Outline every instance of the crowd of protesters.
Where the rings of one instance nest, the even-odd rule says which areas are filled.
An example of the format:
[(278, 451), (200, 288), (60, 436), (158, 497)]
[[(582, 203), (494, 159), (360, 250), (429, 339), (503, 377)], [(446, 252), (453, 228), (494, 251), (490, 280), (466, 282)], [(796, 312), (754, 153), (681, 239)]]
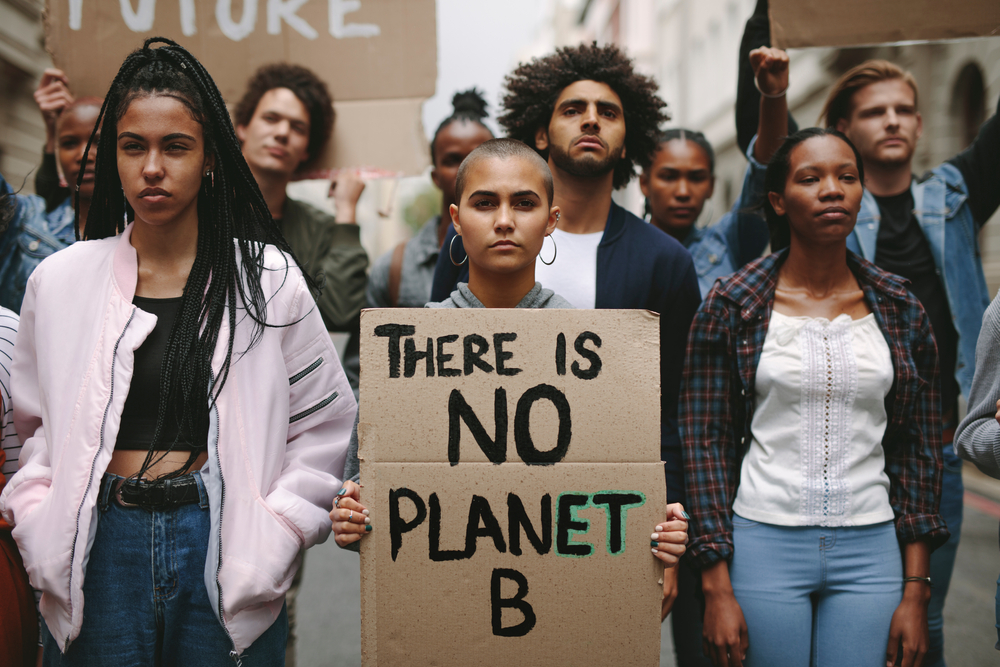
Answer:
[[(295, 602), (307, 549), (333, 535), (338, 546), (352, 549), (374, 529), (362, 496), (357, 448), (359, 314), (363, 307), (644, 309), (659, 313), (661, 453), (669, 505), (652, 534), (652, 556), (664, 564), (662, 619), (670, 614), (678, 665), (944, 665), (943, 608), (963, 522), (960, 454), (1000, 478), (1000, 296), (990, 304), (976, 238), (1000, 203), (1000, 121), (992, 115), (969, 148), (921, 177), (911, 171), (921, 127), (916, 80), (891, 61), (867, 61), (846, 72), (830, 91), (818, 128), (799, 129), (787, 106), (789, 55), (770, 46), (766, 0), (759, 0), (741, 45), (736, 123), (748, 167), (736, 204), (713, 225), (700, 223), (715, 186), (715, 152), (703, 133), (673, 127), (656, 83), (615, 46), (577, 45), (519, 65), (506, 77), (498, 140), (486, 124), (487, 103), (475, 89), (458, 93), (430, 143), (431, 178), (442, 194), (441, 210), (416, 235), (368, 265), (354, 212), (365, 185), (356, 169), (342, 169), (330, 186), (336, 217), (286, 195), (287, 185), (322, 155), (335, 121), (330, 90), (306, 67), (275, 63), (257, 71), (231, 115), (210, 74), (192, 54), (168, 39), (152, 38), (125, 59), (104, 98), (73, 98), (72, 83), (58, 69), (45, 72), (35, 96), (46, 125), (46, 144), (33, 195), (20, 194), (0, 176), (0, 554), (0, 663), (7, 665), (294, 664)], [(616, 204), (611, 194), (638, 176), (648, 222)], [(343, 360), (330, 342), (329, 330), (351, 334)], [(961, 395), (970, 409), (959, 425)]]

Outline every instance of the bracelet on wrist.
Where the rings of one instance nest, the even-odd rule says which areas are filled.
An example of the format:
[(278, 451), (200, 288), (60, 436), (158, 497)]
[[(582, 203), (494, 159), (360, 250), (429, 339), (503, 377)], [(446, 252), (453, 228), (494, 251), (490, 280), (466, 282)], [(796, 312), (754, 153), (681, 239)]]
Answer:
[(762, 97), (769, 99), (777, 99), (785, 97), (788, 89), (787, 87), (779, 93), (773, 94), (766, 93), (760, 88), (759, 81), (755, 75), (754, 80), (755, 86)]
[(904, 583), (909, 582), (918, 582), (923, 583), (929, 586), (932, 586), (932, 581), (930, 577), (908, 576), (903, 578)]

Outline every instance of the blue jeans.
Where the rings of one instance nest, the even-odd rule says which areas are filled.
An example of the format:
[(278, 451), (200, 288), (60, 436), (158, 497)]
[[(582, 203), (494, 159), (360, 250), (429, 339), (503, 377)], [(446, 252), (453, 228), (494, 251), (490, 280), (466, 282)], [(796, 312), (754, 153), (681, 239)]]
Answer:
[[(201, 502), (159, 512), (117, 505), (113, 498), (113, 482), (121, 478), (106, 474), (98, 502), (99, 512), (93, 546), (87, 563), (83, 590), (85, 602), (84, 619), (80, 633), (64, 655), (53, 637), (43, 622), (44, 666), (85, 667), (108, 665), (124, 667), (186, 665), (235, 667), (230, 654), (234, 647), (207, 595), (204, 576), (210, 525), (208, 497), (199, 474), (195, 473)], [(273, 624), (240, 658), (243, 667), (284, 665), (287, 620), (284, 608)]]
[(931, 598), (928, 605), (928, 622), (930, 634), (930, 646), (923, 663), (924, 667), (945, 667), (944, 652), (943, 611), (960, 539), (963, 516), (964, 490), (961, 471), (963, 462), (956, 456), (952, 443), (944, 445), (944, 466), (940, 512), (946, 523), (950, 533), (949, 540), (932, 553), (930, 563), (930, 574), (932, 581)]
[(891, 618), (902, 598), (903, 572), (901, 553), (892, 522), (848, 528), (784, 527), (750, 521), (737, 515), (733, 519), (734, 555), (731, 564), (731, 578), (735, 596), (742, 609), (749, 633), (749, 649), (744, 666), (790, 667), (836, 665), (884, 665)]

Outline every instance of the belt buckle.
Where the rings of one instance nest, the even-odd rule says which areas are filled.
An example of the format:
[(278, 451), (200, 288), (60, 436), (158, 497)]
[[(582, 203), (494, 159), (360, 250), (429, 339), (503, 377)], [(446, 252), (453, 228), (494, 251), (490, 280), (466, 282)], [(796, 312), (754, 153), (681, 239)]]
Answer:
[(116, 501), (120, 506), (128, 508), (137, 508), (139, 505), (127, 502), (122, 497), (122, 488), (127, 479), (123, 478), (115, 482), (115, 487), (114, 496)]

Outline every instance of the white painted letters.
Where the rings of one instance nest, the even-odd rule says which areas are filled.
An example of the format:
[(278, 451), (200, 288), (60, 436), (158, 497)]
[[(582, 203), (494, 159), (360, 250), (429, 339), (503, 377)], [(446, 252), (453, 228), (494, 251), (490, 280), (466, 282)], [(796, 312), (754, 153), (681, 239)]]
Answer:
[[(256, 27), (258, 3), (266, 1), (266, 11), (267, 33), (274, 35), (280, 34), (282, 21), (307, 39), (317, 39), (319, 34), (311, 25), (295, 13), (309, 0), (243, 0), (242, 16), (238, 22), (234, 21), (232, 15), (233, 0), (216, 0), (215, 17), (221, 32), (232, 41), (240, 41), (253, 33)], [(380, 25), (368, 23), (346, 23), (346, 15), (358, 11), (361, 7), (361, 0), (328, 0), (328, 29), (331, 36), (337, 39), (380, 36)], [(121, 15), (127, 27), (134, 32), (149, 32), (154, 26), (156, 0), (119, 0)], [(178, 0), (179, 4), (181, 28), (184, 36), (192, 36), (197, 33), (196, 0)], [(67, 0), (69, 7), (69, 28), (81, 31), (83, 0)], [(133, 9), (133, 1), (138, 3), (137, 9)]]
[(190, 36), (196, 34), (196, 23), (195, 0), (180, 0), (180, 17), (183, 35)]
[(152, 28), (155, 16), (155, 0), (138, 0), (138, 10), (133, 11), (132, 4), (132, 0), (119, 0), (121, 13), (127, 27), (134, 32), (149, 32)]
[(345, 23), (345, 15), (358, 10), (361, 6), (360, 0), (329, 0), (329, 32), (334, 38), (363, 37), (372, 37), (380, 35), (380, 27), (375, 24)]
[(257, 15), (257, 0), (243, 0), (243, 12), (239, 23), (235, 23), (232, 18), (232, 0), (216, 0), (216, 19), (221, 31), (225, 36), (234, 41), (239, 41), (251, 34), (255, 28)]
[(267, 0), (267, 33), (274, 35), (281, 34), (281, 24), (282, 20), (303, 36), (309, 39), (316, 39), (318, 35), (317, 31), (304, 20), (295, 13), (307, 0)]

